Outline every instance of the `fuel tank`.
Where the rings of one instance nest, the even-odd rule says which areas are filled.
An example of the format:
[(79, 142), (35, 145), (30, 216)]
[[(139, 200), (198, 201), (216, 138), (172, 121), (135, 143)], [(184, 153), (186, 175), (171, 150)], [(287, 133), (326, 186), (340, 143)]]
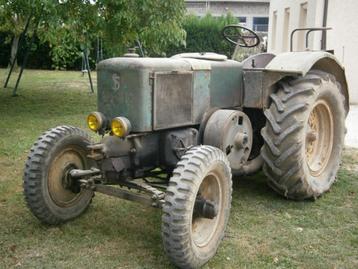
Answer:
[(241, 63), (220, 57), (195, 58), (181, 55), (171, 58), (127, 58), (123, 57), (108, 59), (100, 62), (97, 68), (98, 80), (98, 111), (102, 112), (109, 120), (120, 115), (128, 118), (132, 126), (132, 132), (144, 132), (195, 125), (199, 124), (205, 111), (213, 107), (226, 108), (241, 106), (242, 84), (242, 67)]

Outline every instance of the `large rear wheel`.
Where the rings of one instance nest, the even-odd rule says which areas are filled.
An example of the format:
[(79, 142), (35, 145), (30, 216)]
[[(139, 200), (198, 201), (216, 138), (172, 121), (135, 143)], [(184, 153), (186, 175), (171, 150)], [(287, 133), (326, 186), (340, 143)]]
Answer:
[(67, 126), (59, 126), (44, 133), (35, 143), (31, 149), (25, 166), (24, 177), (24, 192), (26, 201), (29, 208), (36, 217), (43, 222), (50, 224), (58, 224), (74, 218), (80, 215), (89, 205), (93, 196), (93, 191), (81, 189), (79, 182), (70, 176), (71, 169), (88, 169), (90, 165), (87, 156), (87, 146), (90, 142), (88, 135), (83, 131), (78, 128)]
[(261, 152), (264, 160), (264, 171), (268, 178), (269, 185), (277, 192), (289, 198), (296, 199), (316, 198), (329, 190), (335, 179), (339, 167), (341, 154), (344, 145), (345, 127), (345, 119), (344, 96), (341, 91), (340, 85), (333, 75), (317, 70), (312, 70), (304, 77), (283, 82), (277, 92), (271, 94), (272, 103), (269, 109), (264, 112), (267, 119), (266, 125), (261, 132), (265, 142)]

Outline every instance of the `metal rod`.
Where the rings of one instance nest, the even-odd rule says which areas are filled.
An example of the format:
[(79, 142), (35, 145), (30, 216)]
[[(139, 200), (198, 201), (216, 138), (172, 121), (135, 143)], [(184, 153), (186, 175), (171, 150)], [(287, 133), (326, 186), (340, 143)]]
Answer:
[(104, 39), (100, 38), (100, 60), (103, 60), (103, 40)]
[(82, 63), (81, 68), (82, 76), (84, 76), (84, 74), (87, 70), (86, 69), (86, 64), (84, 55), (84, 51), (83, 53), (82, 51), (81, 56)]
[[(293, 50), (293, 38), (294, 34), (298, 31), (325, 31), (333, 29), (330, 27), (322, 27), (314, 28), (316, 27), (311, 27), (309, 28), (299, 28), (295, 29), (291, 32), (290, 39), (290, 52), (294, 51)], [(306, 38), (306, 42), (305, 42), (307, 45), (307, 35)]]
[[(329, 2), (328, 0), (324, 0), (324, 11), (323, 18), (322, 27), (326, 27), (327, 26), (327, 22), (328, 8)], [(325, 31), (322, 32), (321, 48), (322, 50), (326, 50), (327, 36), (327, 32)]]
[(70, 171), (70, 174), (72, 178), (83, 178), (89, 176), (97, 175), (101, 173), (102, 172), (98, 169), (96, 168), (90, 168), (92, 169), (84, 170), (78, 169), (74, 169)]
[(89, 63), (88, 55), (87, 53), (87, 49), (85, 49), (84, 52), (85, 60), (87, 67), (88, 78), (89, 78), (91, 92), (94, 93), (93, 85), (92, 81), (90, 68)]
[(138, 47), (140, 51), (141, 56), (144, 57), (145, 57), (145, 55), (140, 41), (138, 40), (136, 40)]
[(16, 84), (13, 91), (12, 96), (17, 96), (17, 91), (22, 75), (28, 59), (29, 53), (35, 38), (40, 19), (38, 19), (38, 21), (36, 25), (36, 27), (31, 38), (30, 43), (27, 47), (25, 53), (24, 59), (22, 64), (18, 78), (16, 82)]
[(10, 65), (10, 69), (6, 80), (4, 86), (4, 88), (7, 88), (8, 84), (9, 81), (15, 64), (17, 60), (19, 50), (19, 46), (21, 45), (23, 37), (25, 36), (28, 30), (29, 25), (32, 18), (32, 12), (31, 12), (26, 23), (24, 30), (21, 34), (19, 39), (19, 43), (16, 51), (15, 56), (13, 60)]
[(97, 64), (100, 60), (100, 43), (98, 35), (97, 37), (97, 49), (96, 58), (96, 62)]
[(333, 28), (328, 27), (330, 28), (323, 29), (325, 30), (319, 29), (312, 29), (307, 31), (305, 39), (306, 39), (305, 42), (305, 46), (307, 50), (308, 47), (308, 41), (309, 41), (308, 39), (311, 32), (316, 31), (321, 31), (325, 33), (327, 29), (328, 30), (330, 30)]
[(95, 191), (98, 192), (111, 196), (112, 196), (127, 200), (138, 202), (147, 206), (156, 207), (160, 207), (161, 205), (156, 203), (151, 197), (138, 194), (118, 188), (103, 185), (99, 184), (95, 184)]

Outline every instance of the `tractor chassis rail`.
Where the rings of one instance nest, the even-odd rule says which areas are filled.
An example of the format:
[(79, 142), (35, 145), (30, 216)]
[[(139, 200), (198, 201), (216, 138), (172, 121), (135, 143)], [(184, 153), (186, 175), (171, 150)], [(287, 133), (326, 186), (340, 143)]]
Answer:
[(159, 199), (154, 195), (150, 197), (149, 195), (145, 195), (131, 191), (129, 191), (119, 188), (111, 186), (100, 184), (94, 184), (94, 191), (105, 194), (111, 196), (117, 197), (123, 199), (140, 203), (144, 205), (157, 208), (161, 208), (164, 202), (164, 200), (163, 199)]
[[(92, 168), (87, 170), (72, 169), (70, 173), (73, 177), (78, 179), (81, 184), (81, 188), (85, 189), (89, 189), (96, 192), (115, 197), (131, 201), (137, 202), (146, 206), (162, 209), (165, 202), (165, 191), (160, 190), (149, 183), (149, 181), (143, 182), (135, 180), (118, 183), (119, 187), (112, 186), (99, 183), (102, 179), (97, 175), (100, 174), (100, 170), (96, 168)], [(211, 219), (215, 218), (218, 212), (217, 205), (212, 201), (204, 199), (199, 195), (196, 199), (194, 209), (195, 214), (204, 218)], [(126, 186), (129, 190), (122, 189)]]
[[(89, 189), (96, 192), (102, 193), (107, 195), (124, 199), (140, 203), (149, 206), (157, 208), (161, 208), (164, 202), (164, 198), (165, 194), (158, 189), (144, 182), (136, 182), (135, 180), (128, 182), (123, 182), (123, 184), (119, 184), (121, 187), (116, 187), (100, 183), (102, 180), (100, 176), (100, 170), (96, 168), (92, 168), (88, 170), (73, 169), (70, 173), (71, 177), (78, 180), (81, 184), (81, 188), (85, 189)], [(124, 190), (122, 187), (124, 186), (131, 190)]]

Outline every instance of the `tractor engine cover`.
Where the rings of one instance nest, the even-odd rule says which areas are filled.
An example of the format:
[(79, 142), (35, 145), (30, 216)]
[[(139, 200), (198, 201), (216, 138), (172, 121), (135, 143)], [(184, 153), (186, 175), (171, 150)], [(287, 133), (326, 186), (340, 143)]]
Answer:
[(171, 129), (181, 127), (191, 127), (195, 125), (199, 125), (205, 112), (212, 107), (223, 107), (227, 108), (240, 106), (242, 101), (242, 64), (231, 60), (211, 60), (187, 58), (135, 58), (121, 57), (101, 61), (98, 65), (98, 110), (109, 120), (119, 116), (125, 117), (131, 122), (132, 132), (147, 132)]
[(226, 153), (232, 169), (240, 169), (248, 160), (252, 147), (253, 135), (252, 126), (248, 116), (243, 112), (235, 110), (216, 110), (210, 117), (205, 127), (203, 139), (203, 143), (205, 144), (214, 146)]

